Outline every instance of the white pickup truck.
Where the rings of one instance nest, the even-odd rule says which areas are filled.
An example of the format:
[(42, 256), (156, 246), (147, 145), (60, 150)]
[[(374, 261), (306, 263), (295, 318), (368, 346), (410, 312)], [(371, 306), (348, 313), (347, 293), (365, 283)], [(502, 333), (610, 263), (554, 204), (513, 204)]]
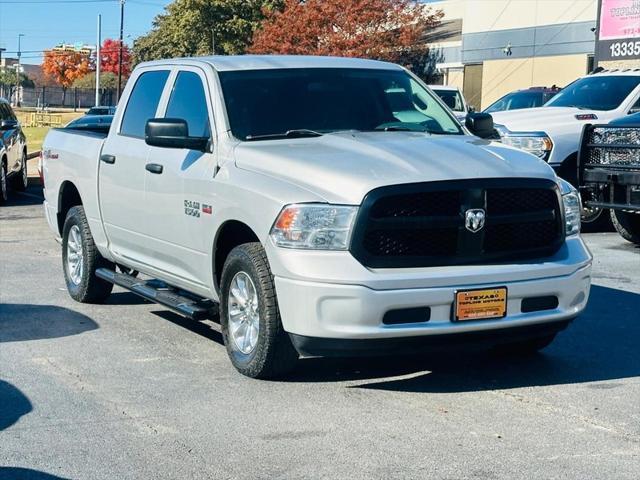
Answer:
[(451, 348), (453, 344), (505, 348), (525, 352), (543, 348), (585, 308), (589, 293), (592, 258), (579, 235), (580, 196), (568, 183), (558, 179), (548, 164), (525, 152), (469, 134), (492, 135), (491, 117), (470, 115), (465, 129), (417, 77), (398, 65), (366, 60), (318, 57), (232, 56), (159, 61), (138, 65), (129, 80), (108, 132), (53, 129), (44, 141), (45, 213), (51, 228), (62, 244), (63, 270), (70, 295), (79, 302), (102, 302), (116, 284), (196, 320), (219, 313), (222, 334), (232, 363), (243, 374), (261, 379), (285, 374), (301, 355), (351, 355), (416, 352), (426, 348)]
[[(542, 107), (491, 113), (503, 143), (523, 149), (547, 161), (556, 171), (558, 175), (576, 186), (578, 173), (577, 158), (583, 129), (586, 124), (605, 124), (615, 119), (640, 111), (640, 69), (604, 71), (581, 77), (563, 89), (546, 104)], [(603, 211), (597, 208), (588, 208), (583, 211), (583, 222), (595, 228), (604, 224), (608, 217)]]

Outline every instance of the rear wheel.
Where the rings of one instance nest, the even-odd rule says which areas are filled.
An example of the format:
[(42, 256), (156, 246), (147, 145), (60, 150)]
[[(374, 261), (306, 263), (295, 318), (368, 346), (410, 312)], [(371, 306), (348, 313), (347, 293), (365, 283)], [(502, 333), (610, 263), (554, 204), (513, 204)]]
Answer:
[(6, 203), (8, 199), (8, 190), (7, 173), (7, 169), (6, 160), (2, 159), (0, 162), (0, 204)]
[(557, 334), (551, 334), (520, 341), (504, 344), (494, 347), (493, 352), (502, 355), (531, 355), (545, 348), (553, 342)]
[(247, 243), (234, 248), (226, 259), (223, 269), (221, 281), (221, 299), (220, 304), (222, 333), (228, 354), (234, 367), (242, 374), (254, 378), (271, 378), (278, 377), (290, 371), (296, 364), (298, 355), (281, 323), (274, 283), (265, 251), (259, 243)]
[(28, 185), (28, 181), (27, 162), (26, 154), (23, 150), (21, 162), (21, 169), (18, 175), (14, 176), (12, 185), (14, 189), (18, 191), (25, 191)]
[(627, 241), (640, 245), (640, 213), (625, 212), (618, 210), (611, 210), (611, 220), (617, 232)]
[(66, 218), (63, 229), (62, 257), (64, 274), (68, 292), (73, 299), (82, 303), (103, 303), (110, 294), (113, 288), (113, 284), (97, 277), (94, 272), (99, 268), (116, 268), (113, 264), (102, 257), (95, 246), (84, 211), (83, 206), (77, 206), (70, 209)]

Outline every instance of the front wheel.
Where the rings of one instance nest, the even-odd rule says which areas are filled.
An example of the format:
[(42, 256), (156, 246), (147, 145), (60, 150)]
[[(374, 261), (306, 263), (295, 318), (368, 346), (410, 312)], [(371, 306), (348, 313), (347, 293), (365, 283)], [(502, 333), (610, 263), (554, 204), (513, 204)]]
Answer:
[(228, 354), (234, 367), (242, 374), (252, 378), (272, 378), (281, 376), (291, 370), (297, 362), (298, 355), (281, 323), (274, 283), (265, 251), (259, 243), (247, 243), (233, 249), (226, 260), (222, 271), (220, 308), (222, 333)]
[(581, 230), (585, 233), (592, 233), (606, 231), (610, 231), (612, 226), (609, 214), (607, 209), (603, 209), (596, 207), (588, 207), (584, 206), (582, 210), (581, 215)]
[(99, 268), (115, 268), (115, 266), (103, 258), (98, 251), (94, 243), (84, 211), (83, 206), (77, 206), (70, 209), (66, 218), (63, 229), (62, 255), (64, 275), (69, 294), (75, 300), (82, 303), (103, 303), (110, 294), (113, 288), (113, 284), (97, 277), (94, 272)]
[(617, 210), (611, 210), (611, 220), (616, 230), (624, 239), (637, 245), (640, 245), (640, 213), (634, 213)]

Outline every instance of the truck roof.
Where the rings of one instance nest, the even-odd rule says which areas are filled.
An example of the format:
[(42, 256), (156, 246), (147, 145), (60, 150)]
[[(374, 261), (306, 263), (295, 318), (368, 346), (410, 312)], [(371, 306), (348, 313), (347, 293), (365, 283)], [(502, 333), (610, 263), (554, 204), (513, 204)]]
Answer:
[(355, 58), (320, 56), (273, 55), (232, 55), (228, 56), (213, 56), (191, 57), (152, 61), (141, 64), (141, 66), (183, 64), (208, 64), (218, 71), (273, 69), (308, 68), (356, 68), (401, 70), (400, 66), (386, 62)]
[(640, 68), (628, 68), (624, 69), (618, 69), (604, 70), (594, 73), (586, 75), (583, 77), (600, 76), (618, 76), (623, 75), (636, 76), (640, 76)]

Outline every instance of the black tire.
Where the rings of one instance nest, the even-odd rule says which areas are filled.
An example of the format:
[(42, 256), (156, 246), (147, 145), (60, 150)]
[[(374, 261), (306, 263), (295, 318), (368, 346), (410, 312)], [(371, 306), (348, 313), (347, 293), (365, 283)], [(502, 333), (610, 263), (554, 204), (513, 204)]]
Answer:
[(613, 227), (608, 209), (598, 209), (594, 212), (587, 212), (583, 208), (583, 214), (581, 217), (581, 230), (585, 233), (590, 233), (611, 231)]
[(611, 210), (611, 220), (615, 229), (624, 239), (637, 245), (640, 245), (640, 213), (625, 212), (618, 210)]
[(505, 344), (498, 345), (492, 349), (493, 353), (500, 355), (515, 356), (525, 356), (533, 354), (545, 348), (553, 342), (557, 334), (556, 333), (547, 335)]
[[(66, 217), (63, 229), (62, 242), (62, 257), (65, 280), (69, 294), (75, 300), (82, 303), (102, 303), (109, 297), (114, 285), (97, 277), (94, 272), (99, 268), (106, 268), (115, 269), (114, 265), (103, 258), (97, 250), (82, 206), (75, 206), (70, 209)], [(69, 242), (70, 232), (76, 227), (80, 237), (82, 253), (80, 258), (81, 268), (78, 282), (73, 281), (68, 260), (69, 254)]]
[[(222, 333), (228, 354), (234, 367), (242, 374), (249, 377), (263, 379), (280, 377), (293, 369), (297, 362), (298, 355), (282, 325), (278, 305), (274, 282), (265, 252), (259, 242), (242, 244), (231, 251), (224, 264), (221, 280), (220, 319)], [(244, 273), (250, 278), (258, 299), (259, 326), (256, 346), (245, 355), (230, 334), (229, 321), (229, 301), (232, 280), (240, 273)]]
[(12, 186), (14, 190), (19, 191), (23, 191), (27, 189), (28, 183), (27, 160), (26, 156), (26, 152), (23, 151), (22, 156), (22, 166), (19, 172), (13, 176), (12, 181)]
[(7, 168), (6, 159), (4, 158), (0, 160), (0, 205), (6, 203), (8, 199), (8, 190), (9, 184), (7, 176)]

